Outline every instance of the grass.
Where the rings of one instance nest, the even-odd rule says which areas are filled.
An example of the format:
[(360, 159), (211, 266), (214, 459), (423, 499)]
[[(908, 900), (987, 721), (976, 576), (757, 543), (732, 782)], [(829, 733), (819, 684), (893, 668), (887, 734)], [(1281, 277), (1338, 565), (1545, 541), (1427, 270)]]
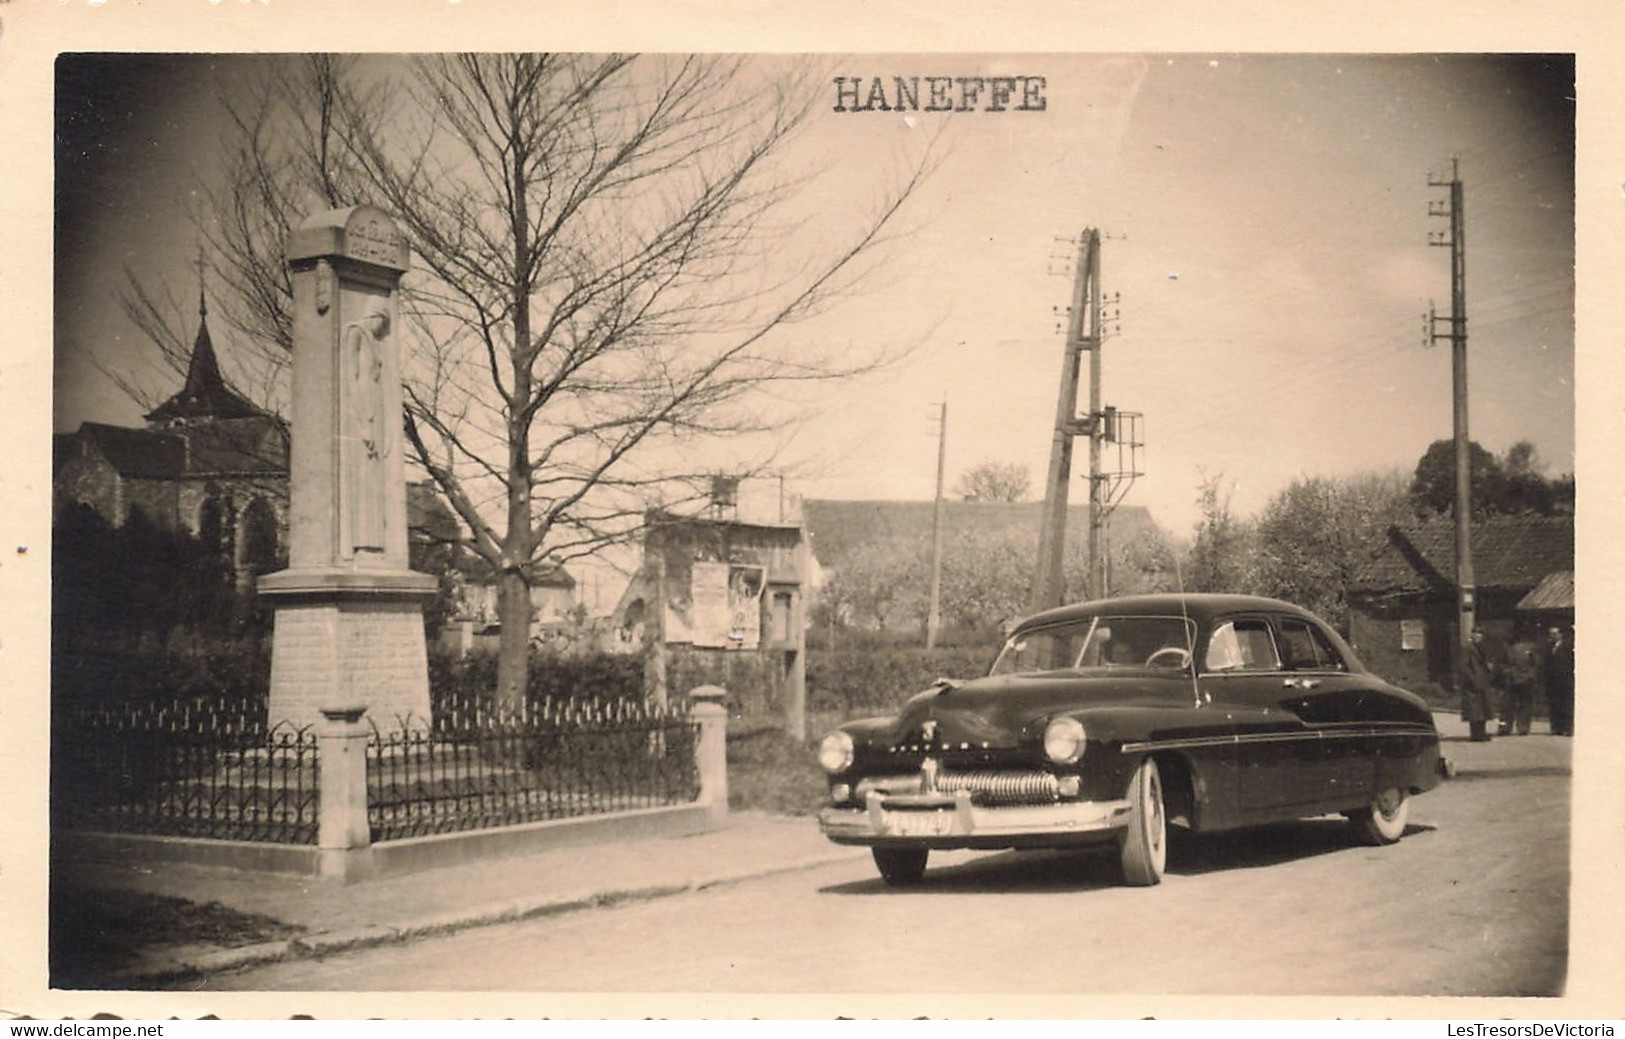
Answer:
[(825, 775), (816, 762), (816, 742), (823, 730), (817, 730), (810, 741), (798, 740), (782, 731), (777, 721), (730, 720), (727, 743), (729, 799), (731, 809), (804, 816), (814, 814), (823, 805), (826, 795)]
[(127, 891), (114, 891), (82, 886), (58, 877), (51, 884), (49, 919), (49, 966), (51, 987), (67, 989), (117, 988), (114, 978), (119, 971), (135, 965), (142, 949), (198, 944), (233, 948), (302, 934), (303, 928), (264, 916), (243, 913), (214, 902), (199, 904), (180, 898)]

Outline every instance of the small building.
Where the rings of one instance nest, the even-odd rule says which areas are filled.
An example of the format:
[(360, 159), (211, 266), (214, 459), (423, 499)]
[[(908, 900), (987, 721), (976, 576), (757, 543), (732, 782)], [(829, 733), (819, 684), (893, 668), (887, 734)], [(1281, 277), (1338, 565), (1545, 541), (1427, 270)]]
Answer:
[(643, 561), (614, 611), (611, 649), (649, 652), (649, 684), (657, 696), (710, 683), (728, 688), (737, 709), (752, 714), (781, 714), (804, 726), (805, 682), (805, 643), (811, 563), (805, 533), (797, 517), (778, 522), (745, 520), (723, 515), (690, 517), (655, 511), (648, 516), (643, 545)]
[[(441, 633), (441, 647), (459, 657), (471, 651), (498, 652), (501, 631), (498, 608), (499, 593), (496, 570), (485, 560), (466, 551), (459, 554), (453, 566), (453, 611)], [(539, 643), (574, 643), (578, 618), (577, 581), (564, 566), (548, 565), (542, 567), (531, 582), (529, 593), (531, 605), (529, 640)]]
[[(1413, 688), (1427, 682), (1453, 689), (1453, 661), (1460, 634), (1453, 519), (1447, 516), (1414, 525), (1391, 527), (1379, 548), (1356, 573), (1350, 585), (1350, 638), (1366, 665), (1396, 684)], [(1573, 625), (1574, 516), (1501, 515), (1475, 519), (1471, 531), (1475, 593), (1475, 621), (1490, 642), (1504, 645), (1549, 625), (1554, 617)]]

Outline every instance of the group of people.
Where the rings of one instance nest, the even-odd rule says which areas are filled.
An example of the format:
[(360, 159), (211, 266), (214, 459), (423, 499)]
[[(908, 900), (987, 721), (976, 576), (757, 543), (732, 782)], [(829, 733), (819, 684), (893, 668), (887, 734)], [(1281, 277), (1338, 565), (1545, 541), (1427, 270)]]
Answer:
[(1458, 661), (1458, 687), (1462, 696), (1462, 718), (1468, 722), (1472, 741), (1491, 740), (1490, 726), (1499, 718), (1496, 735), (1526, 735), (1531, 731), (1533, 707), (1538, 697), (1546, 698), (1551, 733), (1564, 736), (1573, 736), (1574, 664), (1572, 637), (1560, 627), (1549, 627), (1543, 643), (1532, 637), (1521, 638), (1509, 646), (1486, 642), (1484, 632), (1476, 627)]

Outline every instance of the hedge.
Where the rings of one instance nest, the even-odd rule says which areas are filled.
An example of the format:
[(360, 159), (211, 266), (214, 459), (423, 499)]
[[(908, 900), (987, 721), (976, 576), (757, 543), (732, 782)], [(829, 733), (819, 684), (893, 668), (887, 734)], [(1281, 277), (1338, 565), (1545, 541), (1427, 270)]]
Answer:
[(987, 647), (952, 646), (927, 649), (920, 647), (882, 646), (809, 653), (807, 672), (807, 696), (809, 712), (854, 715), (865, 713), (891, 713), (909, 696), (928, 687), (937, 677), (968, 678), (986, 674), (994, 651)]

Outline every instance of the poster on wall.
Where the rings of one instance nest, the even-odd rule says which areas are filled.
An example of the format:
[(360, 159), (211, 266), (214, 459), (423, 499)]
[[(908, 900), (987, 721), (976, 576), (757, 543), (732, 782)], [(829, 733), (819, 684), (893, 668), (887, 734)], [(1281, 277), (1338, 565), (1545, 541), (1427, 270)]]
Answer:
[(728, 589), (728, 600), (730, 615), (726, 642), (731, 648), (754, 649), (759, 648), (761, 635), (761, 600), (765, 587), (765, 568), (760, 566), (744, 566), (736, 565), (731, 568)]
[(710, 648), (721, 648), (727, 646), (731, 616), (730, 603), (730, 567), (728, 563), (695, 561), (692, 566), (690, 593), (691, 642), (694, 646)]
[(690, 586), (690, 634), (693, 646), (707, 648), (755, 649), (759, 647), (761, 638), (761, 600), (766, 584), (764, 566), (715, 562), (694, 562)]

